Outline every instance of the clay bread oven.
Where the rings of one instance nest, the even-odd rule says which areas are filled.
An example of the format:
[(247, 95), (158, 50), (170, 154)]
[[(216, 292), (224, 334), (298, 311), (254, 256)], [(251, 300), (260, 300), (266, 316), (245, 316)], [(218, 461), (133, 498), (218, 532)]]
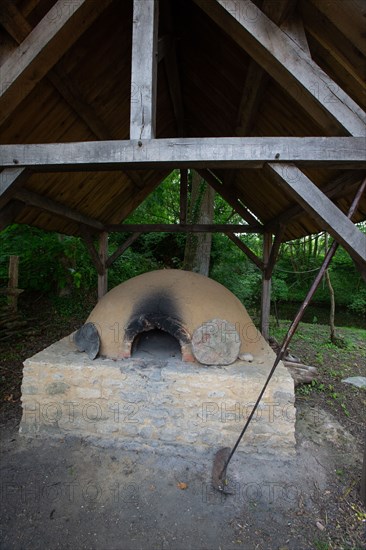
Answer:
[(229, 364), (235, 361), (239, 354), (248, 353), (255, 355), (260, 351), (263, 342), (244, 306), (227, 288), (211, 279), (196, 273), (178, 270), (160, 270), (137, 276), (117, 286), (102, 298), (87, 319), (87, 323), (93, 323), (100, 335), (100, 355), (112, 359), (130, 358), (134, 340), (142, 332), (157, 329), (167, 332), (179, 341), (183, 361), (192, 361), (196, 359), (205, 364)]

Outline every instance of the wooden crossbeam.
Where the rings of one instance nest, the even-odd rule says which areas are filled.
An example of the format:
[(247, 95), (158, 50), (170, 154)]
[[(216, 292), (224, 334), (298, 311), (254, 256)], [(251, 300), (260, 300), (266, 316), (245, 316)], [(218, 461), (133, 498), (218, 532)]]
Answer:
[(14, 167), (12, 168), (5, 168), (0, 174), (0, 210), (13, 198), (18, 189), (22, 186), (29, 176), (29, 172), (25, 168), (19, 167)]
[(111, 224), (107, 224), (106, 229), (111, 232), (158, 232), (181, 233), (225, 233), (229, 232), (240, 233), (261, 233), (261, 226), (253, 226), (233, 224)]
[(250, 225), (260, 225), (260, 222), (250, 213), (248, 209), (243, 206), (236, 197), (234, 192), (232, 186), (226, 184), (226, 182), (222, 183), (219, 180), (211, 171), (207, 170), (198, 170), (198, 172), (201, 176), (216, 192), (220, 194), (233, 209)]
[(130, 113), (130, 138), (133, 140), (150, 139), (155, 137), (156, 111), (157, 60), (158, 60), (157, 42), (158, 28), (158, 0), (134, 0), (133, 5), (133, 25), (132, 48), (131, 92)]
[(111, 0), (102, 0), (98, 2), (91, 2), (87, 0), (75, 0), (71, 3), (67, 0), (58, 0), (52, 8), (26, 38), (16, 50), (10, 53), (0, 66), (0, 77), (2, 84), (0, 92), (0, 125), (4, 122), (14, 111), (20, 103), (34, 88), (37, 84), (57, 62), (86, 29), (90, 26), (105, 8), (110, 4)]
[[(91, 235), (85, 228), (81, 226), (80, 229), (82, 236), (90, 255), (93, 263), (96, 269), (99, 276), (103, 276), (105, 272), (105, 266), (100, 257), (98, 252), (95, 247), (93, 239)], [(99, 292), (99, 287), (98, 290)]]
[[(298, 102), (307, 110), (309, 114), (332, 135), (347, 134), (355, 136), (365, 136), (366, 128), (366, 115), (358, 105), (342, 90), (331, 79), (302, 49), (249, 0), (238, 2), (234, 0), (214, 0), (209, 3), (205, 0), (193, 0), (260, 65)], [(256, 13), (256, 17), (246, 17), (249, 9)]]
[(227, 237), (238, 246), (255, 265), (262, 271), (264, 270), (264, 264), (262, 260), (238, 237), (233, 233), (229, 232), (226, 232)]
[(136, 232), (127, 238), (125, 242), (117, 248), (115, 252), (107, 259), (106, 264), (106, 268), (109, 268), (137, 239), (141, 234), (141, 232)]
[(362, 233), (332, 201), (306, 176), (294, 164), (288, 164), (278, 165), (271, 163), (268, 166), (268, 170), (274, 181), (280, 185), (294, 197), (304, 209), (307, 212), (317, 221), (322, 229), (327, 229), (334, 239), (341, 244), (349, 253), (353, 257), (359, 262), (366, 262), (366, 235)]
[(100, 231), (104, 231), (104, 225), (100, 222), (47, 197), (43, 196), (31, 191), (23, 189), (15, 194), (17, 200), (21, 201), (27, 205), (30, 205), (64, 218), (80, 223), (86, 226)]
[(349, 168), (366, 169), (366, 143), (364, 138), (318, 137), (305, 138), (283, 137), (260, 137), (258, 138), (184, 138), (143, 140), (140, 144), (135, 141), (110, 141), (42, 144), (0, 145), (0, 167), (12, 167), (17, 166), (60, 171), (81, 170), (109, 170), (125, 168), (198, 168), (221, 167), (239, 167), (262, 168), (266, 162), (295, 163), (299, 166), (327, 166), (333, 169)]
[[(343, 173), (329, 181), (329, 182), (322, 187), (322, 191), (329, 199), (335, 199), (345, 194), (352, 193), (355, 188), (360, 182), (361, 176), (358, 171), (353, 171), (349, 172)], [(304, 213), (304, 209), (297, 203), (287, 209), (264, 225), (264, 229), (268, 231), (274, 230), (279, 224), (287, 224), (290, 220), (292, 221), (297, 217)]]

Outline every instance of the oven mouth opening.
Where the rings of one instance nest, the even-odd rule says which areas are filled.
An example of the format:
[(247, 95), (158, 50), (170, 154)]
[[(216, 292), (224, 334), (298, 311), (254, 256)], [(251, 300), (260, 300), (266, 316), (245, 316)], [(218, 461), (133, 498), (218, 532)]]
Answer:
[(172, 335), (160, 329), (155, 328), (136, 335), (132, 344), (131, 353), (131, 357), (135, 358), (156, 359), (166, 359), (175, 358), (181, 360), (182, 356), (181, 347), (179, 341)]
[(133, 317), (129, 322), (125, 329), (125, 334), (123, 346), (123, 357), (128, 358), (132, 356), (137, 357), (142, 355), (146, 358), (149, 356), (161, 358), (165, 353), (165, 357), (177, 357), (184, 361), (192, 361), (191, 344), (191, 337), (187, 330), (179, 319), (168, 315), (152, 313), (154, 314), (143, 314)]

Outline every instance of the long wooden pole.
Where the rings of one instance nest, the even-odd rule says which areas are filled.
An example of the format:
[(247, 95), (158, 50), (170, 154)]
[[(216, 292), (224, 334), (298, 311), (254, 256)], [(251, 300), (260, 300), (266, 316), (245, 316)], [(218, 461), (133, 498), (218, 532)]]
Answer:
[[(298, 312), (291, 324), (285, 336), (272, 368), (259, 395), (255, 404), (237, 440), (222, 468), (219, 478), (221, 481), (224, 477), (229, 463), (245, 433), (256, 411), (268, 385), (279, 363), (284, 356), (292, 338), (298, 326), (309, 303), (313, 297), (339, 245), (334, 240), (324, 259), (323, 263)], [(351, 219), (357, 208), (366, 187), (366, 179), (365, 177), (353, 200), (348, 213), (348, 218)], [(364, 471), (365, 465), (366, 458), (364, 460)]]

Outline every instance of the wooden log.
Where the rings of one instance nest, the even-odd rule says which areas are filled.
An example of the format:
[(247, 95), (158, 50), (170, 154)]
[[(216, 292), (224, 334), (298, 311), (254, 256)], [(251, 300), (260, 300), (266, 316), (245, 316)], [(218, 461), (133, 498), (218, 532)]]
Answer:
[(309, 383), (317, 376), (317, 371), (316, 367), (307, 365), (300, 363), (287, 361), (283, 361), (284, 366), (288, 369), (295, 383), (295, 387), (300, 384)]

